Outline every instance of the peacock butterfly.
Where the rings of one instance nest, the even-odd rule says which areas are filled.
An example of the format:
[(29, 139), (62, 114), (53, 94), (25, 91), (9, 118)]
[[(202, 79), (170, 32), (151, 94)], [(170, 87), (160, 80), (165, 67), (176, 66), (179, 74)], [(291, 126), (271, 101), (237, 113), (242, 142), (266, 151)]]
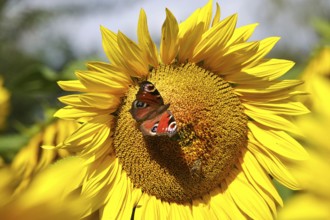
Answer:
[(166, 135), (171, 137), (176, 134), (177, 126), (176, 122), (172, 113), (168, 109), (171, 104), (164, 104), (163, 99), (160, 94), (156, 88), (151, 82), (147, 81), (143, 81), (140, 85), (139, 90), (136, 95), (136, 98), (133, 102), (131, 107), (130, 112), (132, 116), (139, 124), (139, 128), (143, 135), (152, 136), (159, 135)]

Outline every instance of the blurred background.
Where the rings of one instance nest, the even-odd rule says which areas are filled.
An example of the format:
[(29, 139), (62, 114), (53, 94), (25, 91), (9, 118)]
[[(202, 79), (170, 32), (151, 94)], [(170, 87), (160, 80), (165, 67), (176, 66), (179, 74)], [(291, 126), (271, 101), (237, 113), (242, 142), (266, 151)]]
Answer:
[[(5, 119), (0, 132), (0, 157), (4, 163), (9, 163), (21, 147), (25, 145), (31, 136), (37, 132), (52, 119), (54, 111), (62, 106), (57, 100), (57, 96), (64, 95), (57, 85), (56, 80), (74, 79), (74, 70), (85, 69), (84, 63), (89, 60), (107, 61), (103, 52), (99, 28), (101, 24), (116, 33), (119, 29), (131, 38), (136, 39), (137, 21), (140, 9), (144, 8), (148, 17), (149, 29), (154, 41), (159, 42), (162, 24), (165, 18), (165, 7), (169, 8), (179, 21), (183, 20), (196, 9), (204, 5), (207, 1), (176, 0), (160, 1), (126, 0), (97, 0), (93, 1), (81, 0), (56, 0), (51, 1), (35, 0), (0, 0), (0, 87), (4, 87), (0, 93), (0, 116)], [(251, 40), (259, 40), (269, 36), (278, 36), (282, 38), (268, 57), (288, 59), (295, 61), (296, 65), (285, 77), (290, 78), (297, 78), (312, 56), (321, 48), (330, 43), (330, 0), (259, 0), (249, 1), (243, 0), (229, 1), (221, 0), (220, 2), (222, 18), (238, 12), (238, 26), (254, 23), (260, 23)]]

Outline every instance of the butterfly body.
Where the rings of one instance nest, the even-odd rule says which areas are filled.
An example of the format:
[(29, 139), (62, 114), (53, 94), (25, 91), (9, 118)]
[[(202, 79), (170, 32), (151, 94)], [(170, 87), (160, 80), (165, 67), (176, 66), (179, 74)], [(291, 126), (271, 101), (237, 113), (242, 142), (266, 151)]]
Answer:
[(152, 83), (148, 81), (143, 81), (140, 85), (139, 90), (136, 95), (136, 98), (133, 102), (131, 107), (130, 112), (135, 120), (140, 123), (139, 127), (143, 135), (152, 136), (159, 135), (166, 135), (170, 137), (176, 133), (176, 122), (172, 113), (168, 109), (171, 104), (164, 104), (163, 99), (158, 91)]

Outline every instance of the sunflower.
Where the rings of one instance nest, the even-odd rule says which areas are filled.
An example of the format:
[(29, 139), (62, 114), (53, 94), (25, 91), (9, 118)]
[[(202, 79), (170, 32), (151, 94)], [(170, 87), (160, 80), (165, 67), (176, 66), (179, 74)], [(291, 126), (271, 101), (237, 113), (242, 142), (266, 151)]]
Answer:
[[(66, 150), (54, 150), (41, 148), (41, 146), (47, 148), (58, 145), (76, 129), (78, 128), (78, 124), (74, 121), (60, 120), (56, 120), (43, 128), (29, 140), (28, 144), (21, 149), (17, 154), (10, 165), (3, 164), (0, 168), (0, 177), (1, 181), (0, 188), (0, 213), (1, 219), (63, 219), (76, 219), (83, 214), (80, 207), (85, 205), (85, 199), (73, 192), (80, 189), (84, 175), (85, 167), (82, 159), (73, 157), (67, 158), (70, 153)], [(52, 165), (56, 160), (67, 157), (55, 165)]]
[(305, 99), (305, 103), (308, 104), (313, 113), (306, 116), (302, 116), (298, 118), (297, 123), (305, 134), (306, 138), (303, 139), (310, 152), (311, 158), (308, 163), (303, 163), (293, 167), (293, 173), (300, 182), (305, 190), (288, 201), (286, 205), (279, 213), (279, 219), (330, 219), (330, 193), (328, 185), (330, 178), (329, 172), (330, 166), (329, 162), (330, 150), (330, 145), (328, 139), (330, 124), (330, 115), (328, 110), (330, 107), (330, 102), (329, 98), (330, 92), (330, 64), (329, 66), (330, 51), (330, 47), (325, 47), (312, 59), (302, 75), (302, 79), (306, 79), (305, 88), (311, 94)]
[(59, 81), (61, 89), (78, 93), (61, 97), (60, 101), (67, 105), (54, 115), (66, 119), (74, 119), (82, 123), (81, 127), (57, 147), (76, 152), (85, 159), (88, 170), (82, 189), (82, 194), (91, 200), (85, 216), (98, 210), (102, 219), (165, 219), (169, 218), (194, 219), (272, 219), (276, 214), (276, 207), (283, 203), (272, 182), (272, 178), (292, 189), (300, 189), (299, 184), (289, 171), (286, 164), (307, 159), (307, 153), (291, 135), (301, 135), (300, 131), (289, 119), (293, 116), (308, 113), (307, 109), (299, 102), (295, 101), (294, 97), (305, 92), (294, 89), (301, 84), (301, 80), (277, 80), (295, 64), (287, 60), (264, 58), (280, 38), (272, 37), (257, 41), (247, 41), (258, 24), (252, 24), (236, 28), (237, 14), (221, 19), (219, 4), (213, 17), (211, 0), (205, 6), (197, 10), (180, 24), (171, 12), (166, 8), (166, 18), (163, 24), (159, 50), (150, 36), (145, 12), (141, 9), (137, 29), (138, 43), (134, 42), (121, 32), (115, 33), (101, 26), (103, 48), (110, 62), (88, 62), (87, 70), (75, 72), (79, 80)]
[(322, 88), (322, 84), (326, 82), (330, 77), (330, 62), (329, 64), (330, 56), (330, 46), (320, 49), (315, 55), (309, 62), (307, 66), (303, 72), (301, 78), (305, 83), (301, 87), (311, 95), (307, 96), (303, 96), (302, 102), (309, 108), (313, 109), (315, 111), (320, 113), (325, 114), (326, 112), (324, 108), (324, 103), (327, 103), (327, 98), (325, 95), (327, 91), (323, 91), (318, 88), (319, 84)]
[(9, 93), (3, 86), (3, 80), (1, 76), (0, 77), (0, 130), (4, 129), (4, 128), (6, 124), (6, 119), (8, 115), (9, 111), (9, 97), (10, 97)]
[(57, 145), (63, 142), (65, 138), (66, 138), (78, 128), (78, 124), (74, 121), (62, 120), (61, 119), (53, 122), (46, 126), (39, 132), (32, 137), (27, 144), (17, 154), (10, 165), (11, 172), (15, 174), (15, 190), (13, 193), (13, 197), (21, 193), (30, 183), (33, 179), (35, 175), (45, 168), (59, 159), (66, 157), (70, 155), (68, 151), (63, 149), (55, 150), (50, 149), (46, 149), (40, 148), (43, 146), (44, 148)]
[(85, 175), (85, 170), (82, 159), (77, 157), (70, 157), (62, 160), (58, 163), (48, 167), (37, 173), (34, 177), (32, 182), (27, 187), (14, 197), (16, 185), (16, 174), (12, 171), (10, 167), (5, 167), (0, 169), (0, 215), (2, 220), (19, 220), (23, 219), (30, 220), (43, 220), (47, 219), (52, 220), (63, 219), (67, 220), (78, 219), (82, 214), (82, 208), (86, 202), (81, 196), (74, 193), (74, 191), (80, 188), (82, 180)]

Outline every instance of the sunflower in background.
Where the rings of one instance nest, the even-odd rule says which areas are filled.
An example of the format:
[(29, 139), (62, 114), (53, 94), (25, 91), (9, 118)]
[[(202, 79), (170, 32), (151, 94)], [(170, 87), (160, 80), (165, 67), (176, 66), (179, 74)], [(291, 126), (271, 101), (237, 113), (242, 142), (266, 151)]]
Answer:
[(87, 203), (80, 194), (74, 192), (79, 189), (85, 173), (84, 162), (81, 158), (74, 157), (70, 157), (64, 159), (57, 163), (39, 171), (33, 178), (30, 184), (18, 193), (15, 193), (17, 180), (15, 173), (9, 167), (1, 168), (0, 171), (0, 215), (2, 220), (46, 220), (56, 220), (60, 219), (65, 220), (73, 220), (78, 219), (83, 213), (83, 209), (80, 207), (84, 207)]
[(3, 87), (3, 79), (0, 75), (0, 130), (4, 129), (6, 124), (6, 120), (9, 113), (9, 101), (10, 95), (8, 91)]
[[(49, 124), (42, 129), (29, 140), (28, 144), (21, 149), (14, 158), (10, 165), (3, 164), (0, 168), (0, 213), (1, 219), (7, 220), (22, 219), (40, 220), (47, 219), (79, 219), (85, 210), (80, 208), (85, 206), (86, 200), (78, 193), (81, 189), (81, 185), (85, 174), (85, 170), (84, 161), (80, 158), (73, 157), (67, 150), (45, 149), (62, 143), (72, 132), (78, 128), (78, 124), (74, 121), (63, 120), (59, 119)], [(66, 158), (55, 164), (61, 158)]]
[[(320, 89), (324, 83), (329, 82), (330, 76), (330, 47), (325, 47), (318, 52), (317, 52), (315, 56), (311, 59), (308, 65), (304, 71), (301, 76), (302, 80), (306, 83), (303, 84), (304, 88), (311, 95), (305, 96), (302, 100), (307, 107), (313, 109), (317, 113), (327, 114), (327, 112), (324, 105), (328, 103), (326, 95), (328, 91), (324, 92)], [(321, 83), (319, 89), (319, 83)]]
[(304, 100), (313, 113), (306, 116), (298, 118), (297, 124), (301, 127), (305, 134), (306, 139), (303, 139), (310, 152), (311, 158), (308, 162), (296, 166), (293, 173), (300, 182), (306, 191), (291, 198), (283, 209), (279, 213), (279, 219), (307, 219), (330, 219), (330, 191), (329, 187), (330, 177), (329, 173), (330, 167), (329, 161), (330, 155), (329, 130), (330, 130), (330, 97), (330, 47), (325, 47), (312, 59), (307, 67), (303, 72), (302, 77), (305, 81), (305, 88), (311, 94)]
[(61, 143), (78, 128), (78, 123), (73, 121), (65, 120), (56, 120), (43, 128), (36, 134), (30, 139), (26, 146), (21, 149), (14, 158), (10, 165), (10, 170), (15, 176), (15, 190), (13, 193), (13, 197), (21, 193), (30, 183), (35, 176), (42, 170), (49, 166), (49, 165), (62, 158), (69, 156), (70, 154), (67, 150), (47, 149), (43, 149), (52, 147), (50, 146), (55, 146)]
[(121, 32), (115, 33), (101, 26), (103, 48), (111, 63), (91, 62), (87, 63), (88, 70), (75, 72), (79, 80), (59, 81), (61, 89), (78, 93), (61, 97), (60, 101), (68, 105), (56, 112), (55, 117), (79, 121), (83, 125), (56, 148), (76, 152), (86, 161), (87, 173), (82, 188), (82, 195), (90, 200), (90, 205), (86, 207), (85, 217), (97, 211), (102, 219), (240, 219), (273, 219), (276, 215), (276, 207), (284, 205), (273, 183), (272, 178), (291, 189), (300, 189), (299, 184), (289, 171), (286, 165), (307, 159), (307, 153), (291, 135), (301, 135), (300, 131), (288, 118), (309, 112), (294, 96), (306, 93), (295, 88), (301, 84), (301, 80), (278, 80), (295, 64), (288, 60), (264, 58), (280, 38), (271, 37), (258, 41), (248, 41), (257, 24), (236, 28), (237, 14), (220, 20), (220, 6), (216, 4), (216, 12), (213, 18), (212, 0), (204, 6), (197, 10), (182, 23), (178, 23), (173, 14), (167, 8), (159, 50), (150, 36), (145, 12), (141, 10), (137, 29), (138, 43), (133, 42)]

